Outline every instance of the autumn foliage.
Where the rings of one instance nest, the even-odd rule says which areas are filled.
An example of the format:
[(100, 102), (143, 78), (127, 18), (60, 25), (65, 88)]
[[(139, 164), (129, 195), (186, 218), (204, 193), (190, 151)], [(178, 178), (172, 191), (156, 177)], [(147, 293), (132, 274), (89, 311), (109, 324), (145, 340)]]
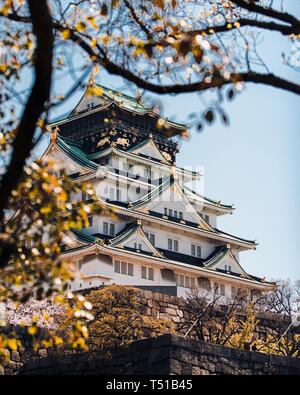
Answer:
[[(87, 328), (86, 349), (93, 351), (107, 351), (120, 347), (125, 347), (134, 341), (149, 337), (150, 336), (166, 333), (175, 333), (174, 327), (172, 321), (168, 321), (145, 315), (140, 312), (140, 305), (137, 298), (138, 290), (131, 287), (120, 285), (110, 285), (101, 290), (92, 290), (86, 297), (86, 301), (91, 304), (91, 312), (93, 319), (87, 320), (85, 324)], [(60, 329), (63, 333), (63, 338), (68, 339), (70, 335), (69, 327), (73, 320), (63, 318), (60, 325)]]

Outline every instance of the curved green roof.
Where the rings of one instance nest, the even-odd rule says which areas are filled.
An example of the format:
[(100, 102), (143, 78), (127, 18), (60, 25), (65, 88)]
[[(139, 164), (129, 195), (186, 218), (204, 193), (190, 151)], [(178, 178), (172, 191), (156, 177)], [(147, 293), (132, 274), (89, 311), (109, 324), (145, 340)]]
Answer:
[(234, 209), (233, 205), (229, 205), (221, 204), (221, 203), (214, 200), (205, 196), (201, 195), (190, 188), (186, 186), (184, 187), (193, 194), (199, 197), (205, 201), (212, 204), (225, 209)]
[(79, 148), (80, 144), (80, 143), (74, 141), (64, 137), (58, 136), (56, 138), (56, 143), (59, 148), (68, 156), (77, 163), (81, 166), (88, 168), (92, 170), (97, 170), (99, 166), (99, 165), (89, 159), (85, 153)]
[[(113, 89), (94, 83), (95, 87), (97, 88), (94, 94), (103, 99), (108, 105), (114, 103), (125, 110), (132, 111), (140, 115), (149, 114), (158, 118), (162, 117), (158, 113), (154, 112), (152, 108), (147, 107), (143, 104), (141, 100), (128, 95)], [(60, 122), (65, 121), (72, 120), (83, 115), (91, 113), (89, 111), (85, 111), (78, 113), (75, 112), (76, 108), (86, 95), (90, 86), (88, 85), (84, 94), (78, 103), (68, 116), (64, 118), (55, 120), (49, 123), (51, 125), (56, 124)], [(185, 124), (178, 123), (170, 120), (164, 118), (167, 125), (179, 129), (186, 129), (189, 127)], [(97, 106), (93, 109), (98, 110)], [(103, 106), (104, 109), (107, 106)], [(103, 108), (101, 106), (99, 110)]]

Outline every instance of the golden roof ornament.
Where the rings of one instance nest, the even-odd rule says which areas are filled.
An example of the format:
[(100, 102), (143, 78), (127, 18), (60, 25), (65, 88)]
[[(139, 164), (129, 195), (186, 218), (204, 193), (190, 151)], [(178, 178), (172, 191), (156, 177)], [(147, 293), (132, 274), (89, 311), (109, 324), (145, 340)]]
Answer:
[(51, 138), (51, 142), (55, 143), (56, 141), (59, 130), (60, 130), (58, 126), (56, 126), (54, 130), (52, 132)]

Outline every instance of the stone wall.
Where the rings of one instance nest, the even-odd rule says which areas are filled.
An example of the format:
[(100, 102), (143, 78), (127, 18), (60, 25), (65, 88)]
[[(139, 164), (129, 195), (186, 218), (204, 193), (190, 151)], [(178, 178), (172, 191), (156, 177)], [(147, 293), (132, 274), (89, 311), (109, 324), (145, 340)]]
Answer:
[[(184, 336), (188, 328), (187, 324), (184, 326), (185, 321), (191, 319), (186, 308), (186, 303), (185, 299), (174, 296), (152, 292), (148, 290), (139, 290), (138, 300), (140, 301), (142, 313), (167, 320), (171, 320), (174, 324), (178, 334)], [(10, 361), (3, 367), (0, 366), (0, 374), (18, 374), (19, 370), (29, 361), (37, 364), (36, 360), (47, 357), (55, 357), (56, 353), (55, 350), (43, 348), (34, 350), (33, 345), (33, 337), (27, 333), (26, 327), (9, 325), (5, 327), (0, 327), (0, 333), (3, 332), (7, 334), (11, 332), (15, 332), (16, 336), (22, 341), (23, 347), (17, 351), (10, 351)], [(259, 319), (260, 321), (256, 328), (257, 337), (263, 335), (268, 328), (275, 324), (266, 314), (260, 314)], [(36, 340), (48, 335), (46, 329), (41, 328), (35, 335)], [(192, 369), (194, 373), (203, 370), (202, 366), (196, 364)], [(211, 352), (210, 360), (206, 363), (213, 363), (218, 361), (213, 359), (213, 352)], [(234, 352), (233, 349), (228, 349), (227, 355), (224, 351), (223, 358)], [(221, 306), (218, 312), (216, 310), (216, 316), (212, 319), (217, 319), (222, 310)], [(209, 343), (208, 348), (215, 347), (214, 350), (218, 350), (218, 347)], [(209, 370), (212, 373), (220, 371), (217, 368)], [(236, 352), (243, 356), (243, 351), (236, 350)], [(179, 365), (184, 367), (184, 360), (182, 360)], [(266, 358), (265, 354), (260, 354), (262, 359)], [(175, 369), (177, 362), (174, 362), (173, 368)], [(128, 351), (119, 351), (124, 354)], [(205, 358), (201, 360), (205, 364)], [(153, 340), (149, 339), (150, 345)], [(193, 338), (193, 333), (191, 332), (191, 338)], [(241, 315), (246, 314), (241, 312)], [(175, 357), (174, 361), (178, 360)], [(142, 344), (148, 344), (147, 342)]]
[(234, 349), (199, 341), (185, 339), (174, 335), (163, 335), (158, 337), (147, 339), (133, 343), (128, 349), (120, 349), (112, 353), (112, 359), (104, 359), (99, 356), (92, 356), (88, 353), (75, 354), (62, 357), (53, 356), (36, 360), (31, 360), (20, 369), (20, 375), (126, 375), (215, 375), (300, 375), (300, 359), (282, 356), (270, 355), (249, 351)]
[(29, 361), (47, 357), (52, 354), (53, 355), (55, 351), (44, 348), (38, 348), (36, 351), (34, 348), (34, 339), (42, 339), (48, 336), (48, 331), (42, 328), (38, 328), (35, 338), (32, 335), (28, 334), (27, 328), (19, 326), (9, 324), (9, 325), (0, 327), (0, 334), (8, 335), (12, 334), (21, 341), (22, 345), (18, 350), (12, 350), (8, 349), (10, 354), (9, 361), (3, 365), (2, 367), (0, 363), (0, 375), (17, 375), (21, 367)]
[[(179, 334), (185, 335), (190, 326), (184, 324), (187, 322), (193, 322), (193, 316), (189, 311), (187, 307), (187, 303), (184, 298), (170, 295), (157, 293), (146, 290), (139, 290), (138, 299), (141, 305), (141, 309), (144, 314), (152, 316), (156, 318), (161, 318), (167, 320), (172, 320), (175, 325), (175, 327)], [(259, 322), (255, 328), (255, 336), (259, 337), (263, 336), (269, 331), (276, 326), (276, 322), (271, 314), (263, 313), (258, 313), (257, 318)], [(211, 320), (217, 321), (222, 314), (223, 306), (217, 306)], [(246, 317), (246, 311), (240, 310), (239, 309), (238, 318), (242, 319)], [(288, 319), (286, 319), (286, 326), (290, 325)], [(193, 338), (193, 332), (191, 332), (189, 337)]]

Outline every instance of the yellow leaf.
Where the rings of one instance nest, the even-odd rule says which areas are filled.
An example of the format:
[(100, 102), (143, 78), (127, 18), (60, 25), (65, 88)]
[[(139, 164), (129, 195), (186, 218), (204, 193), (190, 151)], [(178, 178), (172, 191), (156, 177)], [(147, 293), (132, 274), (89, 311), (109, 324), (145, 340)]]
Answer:
[(76, 26), (76, 31), (80, 32), (82, 29), (82, 31), (86, 31), (86, 27), (85, 23), (84, 23), (80, 21)]
[(65, 38), (65, 40), (69, 38), (70, 36), (70, 30), (68, 29), (66, 29), (62, 31), (62, 36), (64, 40)]
[(62, 338), (60, 337), (56, 337), (55, 335), (54, 340), (56, 345), (62, 344), (63, 342)]
[(31, 326), (32, 327), (28, 327), (28, 332), (30, 335), (34, 335), (36, 333), (37, 329), (37, 327)]
[(94, 19), (94, 17), (88, 17), (87, 20), (94, 28), (98, 29), (98, 27), (95, 22)]
[(17, 349), (17, 343), (16, 339), (8, 339), (7, 342), (8, 346), (13, 350), (16, 351)]

